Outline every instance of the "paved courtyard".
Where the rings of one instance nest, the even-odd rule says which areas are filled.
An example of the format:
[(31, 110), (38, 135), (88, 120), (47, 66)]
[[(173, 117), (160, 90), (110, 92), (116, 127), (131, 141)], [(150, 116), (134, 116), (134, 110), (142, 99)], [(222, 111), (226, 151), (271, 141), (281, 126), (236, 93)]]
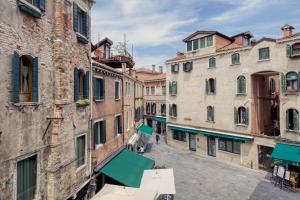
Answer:
[(164, 165), (169, 168), (173, 168), (175, 177), (176, 193), (175, 199), (178, 200), (300, 200), (300, 193), (295, 193), (284, 191), (272, 185), (267, 177), (267, 173), (262, 171), (251, 170), (247, 168), (216, 160), (215, 158), (200, 156), (193, 152), (175, 149), (166, 145), (164, 141), (160, 140), (160, 144), (156, 145), (152, 140), (152, 144), (151, 151), (143, 155), (147, 156), (155, 160), (157, 165)]

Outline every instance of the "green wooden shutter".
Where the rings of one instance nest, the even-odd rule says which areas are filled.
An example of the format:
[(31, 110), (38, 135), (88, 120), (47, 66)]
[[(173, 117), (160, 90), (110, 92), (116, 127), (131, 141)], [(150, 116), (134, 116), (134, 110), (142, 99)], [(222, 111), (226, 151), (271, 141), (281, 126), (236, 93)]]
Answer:
[(11, 101), (14, 103), (18, 103), (19, 101), (19, 93), (20, 75), (20, 57), (18, 53), (16, 52), (14, 52), (12, 62), (12, 92)]
[(75, 3), (73, 3), (73, 30), (76, 32), (78, 32), (78, 11), (77, 4)]
[(89, 72), (88, 70), (84, 76), (83, 85), (83, 97), (86, 99), (90, 98), (89, 97)]
[(96, 122), (94, 125), (94, 142), (95, 148), (98, 143), (99, 145), (99, 122)]
[(298, 110), (293, 109), (293, 118), (294, 130), (299, 130), (299, 115), (297, 111)]
[(119, 128), (118, 126), (119, 130), (119, 133), (122, 134), (122, 119), (120, 115), (118, 118), (119, 123), (118, 121)]
[(212, 106), (212, 121), (214, 121), (214, 116), (215, 112), (214, 114), (215, 109), (214, 111), (214, 106)]
[(216, 94), (216, 86), (217, 88), (216, 82), (216, 78), (214, 78), (214, 94)]
[(300, 70), (298, 73), (298, 92), (300, 92)]
[(33, 0), (32, 3), (35, 7), (39, 8), (40, 4), (39, 5), (39, 0)]
[(79, 70), (76, 68), (74, 68), (74, 101), (76, 102), (79, 98)]
[(83, 13), (82, 22), (82, 34), (87, 37), (87, 13), (85, 12)]
[(280, 73), (281, 75), (281, 90), (282, 94), (285, 94), (286, 90), (286, 81), (284, 73)]
[(103, 90), (102, 95), (103, 95), (103, 99), (105, 99), (105, 79), (102, 79), (102, 92)]
[(205, 83), (205, 90), (207, 96), (208, 93), (208, 80), (206, 78)]
[(172, 116), (172, 113), (171, 104), (169, 104), (169, 116)]
[(246, 111), (246, 125), (249, 125), (249, 108), (247, 106)]
[(118, 133), (118, 123), (117, 125), (118, 121), (117, 117), (115, 117), (114, 123), (115, 135), (119, 134)]
[(289, 56), (289, 59), (292, 55), (292, 49), (291, 45), (287, 45), (286, 48), (286, 54), (288, 58)]
[(177, 82), (173, 82), (173, 88), (174, 92), (173, 92), (176, 96), (177, 94)]
[(39, 0), (39, 7), (42, 12), (45, 12), (46, 5), (45, 4), (45, 0)]
[(237, 124), (238, 124), (238, 111), (236, 107), (234, 107), (234, 123)]
[(38, 59), (37, 57), (32, 59), (32, 102), (38, 102), (38, 96), (39, 98), (38, 92), (39, 88), (38, 87), (39, 83), (38, 76)]
[(286, 128), (288, 131), (289, 127), (289, 110), (286, 110)]
[(105, 121), (101, 121), (101, 129), (100, 138), (100, 142), (101, 144), (105, 144), (106, 142), (106, 121), (104, 120)]
[(97, 80), (94, 76), (93, 78), (93, 99), (96, 100), (97, 100)]

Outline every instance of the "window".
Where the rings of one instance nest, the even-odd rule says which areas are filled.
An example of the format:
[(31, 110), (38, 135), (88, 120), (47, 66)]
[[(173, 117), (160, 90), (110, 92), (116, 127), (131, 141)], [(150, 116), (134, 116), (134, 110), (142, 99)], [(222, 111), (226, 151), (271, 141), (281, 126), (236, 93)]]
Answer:
[(180, 131), (175, 131), (174, 129), (173, 134), (173, 139), (176, 140), (184, 142), (186, 142), (186, 134), (184, 132)]
[(86, 38), (83, 38), (86, 40), (88, 37), (88, 32), (89, 28), (88, 17), (87, 12), (83, 11), (76, 3), (73, 3), (73, 28), (75, 32), (79, 33)]
[(76, 68), (74, 68), (74, 100), (75, 102), (79, 100), (86, 99), (90, 98), (89, 97), (89, 72), (86, 72), (86, 73), (82, 70), (81, 69), (79, 70)]
[(18, 162), (17, 163), (17, 200), (34, 199), (36, 193), (37, 179), (37, 156), (35, 155), (20, 161)]
[(212, 46), (213, 46), (213, 36), (208, 36), (207, 39), (207, 47)]
[(176, 73), (179, 72), (179, 64), (174, 64), (172, 65), (171, 66), (171, 71), (172, 73)]
[(85, 148), (86, 150), (85, 144), (86, 146), (85, 139), (85, 135), (83, 135), (76, 138), (76, 152), (77, 164), (77, 168), (83, 165), (84, 165), (85, 161), (85, 155), (86, 151)]
[(106, 121), (104, 120), (103, 120), (96, 122), (94, 125), (94, 136), (95, 140), (94, 138), (95, 147), (96, 147), (101, 144), (105, 144), (106, 142)]
[(193, 40), (193, 50), (197, 50), (199, 47), (199, 40)]
[(100, 78), (94, 77), (94, 99), (97, 100), (104, 100), (105, 98), (105, 80), (102, 78)]
[(216, 67), (216, 58), (213, 57), (209, 59), (209, 68), (212, 68)]
[(249, 46), (250, 44), (250, 39), (247, 37), (243, 37), (243, 45), (245, 46)]
[(115, 100), (120, 100), (120, 82), (119, 81), (115, 81)]
[(122, 134), (122, 127), (121, 116), (119, 115), (115, 117), (115, 135)]
[(169, 82), (169, 91), (170, 95), (175, 96), (177, 93), (177, 82), (175, 81), (171, 81), (173, 82)]
[(155, 87), (153, 85), (151, 88), (151, 95), (155, 95)]
[(166, 115), (166, 104), (161, 104), (161, 115), (164, 116)]
[(300, 43), (296, 43), (292, 45), (287, 45), (287, 57), (295, 57), (300, 56)]
[(187, 63), (183, 63), (183, 70), (184, 72), (188, 72), (192, 71), (193, 66), (193, 62), (185, 62)]
[(45, 0), (24, 0), (30, 4), (26, 4), (19, 0), (18, 1), (18, 5), (21, 11), (30, 15), (35, 18), (40, 18), (42, 16), (42, 12), (45, 12)]
[(187, 44), (187, 51), (192, 51), (192, 41), (188, 41)]
[(146, 87), (146, 95), (150, 95), (150, 91), (149, 87)]
[(239, 64), (240, 64), (240, 54), (236, 53), (234, 55), (233, 53), (231, 57), (232, 61), (232, 65)]
[(298, 77), (298, 73), (294, 72), (288, 72), (286, 75), (286, 90), (289, 92), (298, 92), (299, 82)]
[(212, 106), (208, 106), (207, 109), (207, 121), (212, 122), (214, 121), (214, 107)]
[(291, 130), (298, 131), (299, 129), (299, 114), (297, 110), (295, 109), (288, 109), (286, 112), (286, 126), (287, 130)]
[(169, 115), (172, 117), (177, 117), (177, 105), (175, 104), (170, 104), (169, 107)]
[(259, 60), (265, 60), (270, 58), (269, 49), (269, 47), (265, 47), (267, 48), (260, 48), (259, 51)]
[(146, 113), (149, 114), (151, 113), (151, 107), (150, 103), (146, 103)]
[(151, 112), (154, 116), (156, 113), (156, 105), (157, 104), (153, 103), (151, 105)]
[(241, 124), (248, 125), (249, 115), (248, 117), (249, 113), (248, 108), (242, 107), (237, 107), (239, 108), (234, 108), (234, 118), (235, 124)]
[(39, 91), (38, 84), (38, 58), (32, 58), (31, 56), (25, 55), (21, 56), (16, 52), (14, 52), (13, 59), (12, 64), (13, 62), (12, 81), (12, 102), (14, 103), (25, 102), (38, 102), (38, 89)]
[(162, 86), (162, 95), (166, 95), (166, 86)]
[(200, 48), (205, 48), (206, 44), (206, 42), (205, 38), (201, 38), (200, 41)]
[(206, 78), (206, 94), (215, 94), (216, 92), (216, 79), (212, 78), (211, 78), (207, 80)]
[(230, 152), (231, 153), (240, 154), (240, 143), (239, 141), (235, 141), (235, 140), (219, 138), (219, 142), (218, 145), (219, 143), (218, 147), (219, 145), (219, 150), (224, 151)]
[(271, 77), (269, 84), (270, 95), (271, 95), (275, 94), (276, 90), (276, 84), (274, 79), (272, 78)]
[(243, 76), (239, 76), (237, 79), (237, 93), (240, 94), (245, 94), (246, 92), (246, 78)]

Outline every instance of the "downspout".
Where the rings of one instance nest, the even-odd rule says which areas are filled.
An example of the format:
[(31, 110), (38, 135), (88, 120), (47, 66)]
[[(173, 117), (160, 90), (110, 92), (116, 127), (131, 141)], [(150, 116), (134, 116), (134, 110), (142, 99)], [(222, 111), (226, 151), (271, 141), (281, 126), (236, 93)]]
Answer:
[(124, 109), (125, 111), (124, 107), (125, 109), (124, 100), (125, 97), (124, 92), (124, 80), (125, 76), (124, 73), (126, 72), (122, 72), (122, 80), (121, 78), (122, 86), (122, 122), (123, 126), (122, 126), (123, 128), (122, 133), (123, 131), (122, 137), (123, 141), (123, 145), (125, 145), (125, 114)]
[(92, 143), (93, 123), (92, 125), (93, 119), (93, 100), (92, 96), (93, 86), (92, 82), (93, 78), (93, 74), (92, 61), (91, 56), (90, 58), (88, 54), (89, 66), (90, 75), (89, 78), (89, 94), (90, 106), (89, 123), (89, 131), (90, 135), (89, 140), (89, 178), (91, 179), (93, 173), (92, 172), (92, 162), (91, 157), (92, 159), (91, 153), (92, 147)]

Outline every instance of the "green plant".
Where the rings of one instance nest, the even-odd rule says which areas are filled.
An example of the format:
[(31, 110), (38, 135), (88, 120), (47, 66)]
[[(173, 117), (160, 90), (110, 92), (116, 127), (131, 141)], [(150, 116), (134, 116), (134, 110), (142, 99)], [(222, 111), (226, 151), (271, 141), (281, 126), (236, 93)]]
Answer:
[(79, 100), (75, 103), (79, 106), (82, 107), (90, 105), (90, 103), (89, 99), (81, 99), (83, 100)]

